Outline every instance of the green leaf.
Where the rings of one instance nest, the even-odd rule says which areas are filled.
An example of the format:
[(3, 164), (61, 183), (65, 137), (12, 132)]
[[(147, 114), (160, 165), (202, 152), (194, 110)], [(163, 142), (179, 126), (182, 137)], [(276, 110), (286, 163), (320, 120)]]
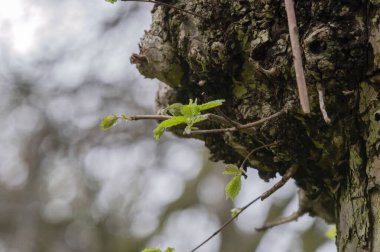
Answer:
[(180, 103), (174, 103), (167, 107), (164, 111), (166, 113), (167, 110), (171, 115), (176, 116), (180, 116), (182, 115), (181, 110), (184, 105)]
[(187, 123), (187, 119), (185, 117), (181, 116), (175, 116), (177, 117), (173, 117), (162, 122), (158, 125), (160, 127), (167, 128), (175, 126), (181, 124)]
[(100, 124), (100, 128), (101, 127), (105, 130), (110, 128), (111, 127), (115, 125), (119, 118), (118, 116), (114, 115), (109, 115), (105, 117), (104, 117)]
[(161, 252), (161, 250), (156, 248), (146, 248), (141, 252)]
[(208, 118), (206, 116), (202, 116), (202, 115), (195, 118), (192, 118), (191, 123), (192, 125), (205, 120)]
[(156, 140), (159, 140), (160, 138), (167, 128), (175, 126), (181, 124), (185, 124), (187, 123), (187, 119), (185, 117), (181, 116), (177, 116), (166, 120), (160, 123), (153, 131), (153, 135)]
[(199, 110), (201, 111), (210, 109), (216, 107), (220, 106), (226, 101), (223, 99), (219, 99), (221, 100), (216, 100), (212, 101), (199, 105), (198, 106)]
[(334, 240), (337, 234), (336, 226), (335, 225), (331, 227), (325, 234), (325, 236), (329, 239)]
[(173, 252), (176, 250), (173, 248), (169, 247), (164, 251), (167, 252)]
[(165, 132), (166, 128), (158, 126), (153, 130), (153, 135), (155, 140), (159, 140), (163, 133)]
[(223, 172), (224, 175), (242, 175), (242, 172), (241, 171), (236, 165), (232, 164), (226, 164), (225, 167), (226, 167), (226, 171)]
[(234, 208), (230, 210), (231, 216), (233, 218), (237, 216), (241, 211), (241, 208)]
[(105, 1), (113, 4), (117, 2), (117, 0), (105, 0)]
[(230, 198), (233, 201), (239, 193), (241, 189), (241, 176), (236, 176), (231, 179), (231, 180), (227, 185), (225, 188), (226, 199)]
[(181, 114), (186, 117), (189, 118), (193, 118), (199, 116), (201, 114), (200, 111), (199, 106), (195, 103), (197, 102), (193, 103), (191, 100), (190, 103), (188, 105), (184, 105), (181, 109)]

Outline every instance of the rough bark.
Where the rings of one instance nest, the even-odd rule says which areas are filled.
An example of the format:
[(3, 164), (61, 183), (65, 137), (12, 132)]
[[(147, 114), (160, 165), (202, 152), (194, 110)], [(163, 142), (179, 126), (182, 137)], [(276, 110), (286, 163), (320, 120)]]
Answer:
[[(278, 143), (256, 153), (249, 160), (249, 166), (258, 170), (261, 177), (266, 180), (283, 173), (293, 164), (297, 163), (300, 167), (295, 177), (298, 186), (304, 190), (309, 201), (309, 212), (330, 222), (336, 222), (338, 227), (337, 244), (339, 251), (376, 251), (380, 246), (380, 160), (379, 156), (380, 114), (379, 89), (380, 79), (377, 75), (380, 71), (380, 46), (379, 13), (376, 1), (319, 0), (307, 1), (296, 1), (295, 5), (301, 44), (303, 50), (305, 72), (310, 98), (311, 114), (306, 116), (299, 109), (285, 10), (282, 0), (249, 0), (244, 1), (216, 0), (178, 0), (176, 6), (200, 14), (202, 18), (179, 12), (166, 7), (157, 6), (152, 10), (153, 20), (151, 29), (147, 31), (141, 41), (139, 54), (132, 55), (131, 60), (143, 75), (149, 78), (157, 78), (168, 86), (160, 88), (157, 99), (158, 106), (165, 106), (169, 103), (178, 102), (187, 103), (189, 98), (197, 98), (199, 102), (222, 98), (226, 99), (226, 103), (221, 109), (229, 118), (242, 123), (254, 121), (272, 114), (286, 106), (289, 110), (286, 115), (264, 124), (254, 130), (201, 136), (212, 153), (213, 159), (239, 164), (251, 150), (265, 144)], [(319, 108), (317, 84), (324, 89), (326, 107), (332, 122), (328, 126), (324, 121)], [(224, 126), (204, 123), (203, 128)]]

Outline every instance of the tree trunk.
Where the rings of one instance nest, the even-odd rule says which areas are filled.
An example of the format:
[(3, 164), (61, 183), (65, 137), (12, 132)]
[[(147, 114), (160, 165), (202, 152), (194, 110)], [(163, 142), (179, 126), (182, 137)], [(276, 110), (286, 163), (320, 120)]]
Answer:
[[(156, 78), (169, 86), (162, 86), (157, 96), (158, 106), (164, 107), (173, 102), (187, 103), (190, 98), (203, 102), (222, 98), (227, 101), (221, 109), (223, 114), (240, 123), (252, 122), (275, 113), (286, 107), (286, 114), (250, 130), (200, 136), (212, 153), (214, 160), (222, 160), (239, 165), (251, 150), (265, 144), (276, 143), (256, 153), (249, 158), (249, 166), (257, 169), (264, 181), (274, 177), (278, 173), (283, 174), (292, 164), (298, 164), (300, 168), (294, 177), (299, 187), (303, 189), (309, 202), (309, 213), (323, 218), (328, 222), (336, 222), (338, 230), (337, 245), (339, 251), (378, 251), (380, 244), (380, 162), (379, 154), (380, 114), (379, 90), (380, 84), (380, 13), (376, 1), (317, 0), (307, 1), (296, 1), (295, 6), (311, 109), (311, 114), (305, 115), (300, 111), (284, 4), (279, 0), (249, 0), (244, 1), (218, 0), (178, 0), (175, 6), (197, 14), (191, 15), (168, 7), (156, 6), (153, 10), (153, 22), (151, 28), (141, 40), (140, 53), (132, 55), (131, 60), (143, 75), (149, 78)], [(326, 108), (332, 124), (327, 124), (322, 117), (319, 104), (318, 91), (324, 91)], [(203, 123), (200, 128), (212, 128), (229, 126)]]

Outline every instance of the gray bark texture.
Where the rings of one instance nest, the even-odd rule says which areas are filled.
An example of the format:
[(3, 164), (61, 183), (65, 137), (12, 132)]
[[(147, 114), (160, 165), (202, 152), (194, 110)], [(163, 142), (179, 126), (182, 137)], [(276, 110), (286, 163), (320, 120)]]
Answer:
[[(187, 14), (168, 7), (156, 6), (152, 9), (153, 20), (150, 30), (146, 32), (140, 43), (140, 53), (132, 55), (131, 60), (143, 75), (149, 78), (156, 78), (163, 83), (157, 95), (157, 105), (162, 108), (173, 102), (188, 103), (188, 99), (197, 99), (199, 103), (217, 99), (226, 99), (220, 111), (232, 120), (242, 123), (252, 122), (275, 113), (286, 107), (288, 113), (251, 130), (199, 136), (211, 151), (213, 159), (239, 165), (251, 150), (260, 146), (272, 143), (276, 144), (257, 152), (249, 158), (249, 166), (258, 170), (262, 179), (268, 180), (278, 173), (282, 175), (292, 165), (297, 163), (300, 167), (294, 178), (306, 196), (308, 211), (312, 216), (318, 216), (331, 223), (336, 222), (338, 231), (337, 246), (339, 251), (380, 251), (380, 159), (379, 155), (380, 141), (380, 103), (379, 99), (380, 81), (380, 13), (377, 1), (321, 0), (295, 0), (295, 7), (311, 109), (311, 114), (302, 114), (299, 104), (285, 10), (283, 0), (178, 0), (169, 2), (180, 8), (199, 14), (204, 18)], [(323, 119), (319, 107), (317, 86), (324, 88), (326, 109), (331, 119), (330, 126)], [(202, 129), (230, 126), (205, 123), (198, 126)]]

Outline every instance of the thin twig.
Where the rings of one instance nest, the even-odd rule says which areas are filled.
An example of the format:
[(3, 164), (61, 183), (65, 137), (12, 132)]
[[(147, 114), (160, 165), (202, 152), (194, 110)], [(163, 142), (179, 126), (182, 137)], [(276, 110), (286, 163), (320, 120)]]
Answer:
[[(239, 124), (236, 126), (229, 128), (214, 129), (204, 130), (195, 130), (190, 132), (190, 135), (196, 134), (213, 133), (221, 133), (240, 130), (241, 129), (245, 129), (252, 128), (256, 126), (258, 126), (283, 114), (287, 112), (286, 111), (285, 109), (282, 110), (270, 116), (266, 117), (254, 122), (246, 124), (243, 125)], [(131, 121), (144, 120), (157, 120), (161, 121), (173, 118), (173, 116), (163, 115), (134, 115), (130, 116), (125, 116), (126, 119)], [(230, 123), (226, 118), (210, 113), (202, 115), (213, 121), (225, 124), (230, 125)]]
[[(229, 126), (239, 126), (240, 124), (240, 123), (233, 120), (227, 116), (226, 115), (219, 107), (216, 107), (214, 108), (216, 112), (228, 122), (229, 122)], [(215, 100), (215, 99), (210, 97), (204, 92), (202, 92), (202, 95), (208, 100)]]
[(264, 124), (266, 122), (276, 118), (282, 115), (286, 114), (286, 110), (284, 109), (281, 110), (267, 117), (265, 117), (257, 121), (250, 123), (245, 124), (238, 127), (238, 129), (245, 129), (255, 127)]
[(257, 228), (255, 228), (257, 232), (258, 231), (261, 232), (271, 228), (277, 226), (288, 223), (294, 221), (295, 221), (306, 213), (305, 209), (303, 209), (299, 208), (296, 212), (294, 212), (290, 215), (271, 222), (269, 222), (265, 224), (261, 227)]
[(208, 134), (213, 134), (229, 132), (237, 131), (238, 129), (236, 127), (233, 127), (229, 128), (214, 129), (202, 130), (193, 130), (188, 134), (191, 135)]
[(257, 231), (264, 231), (270, 228), (284, 224), (294, 221), (297, 221), (298, 218), (302, 216), (306, 213), (310, 211), (310, 205), (309, 200), (306, 195), (304, 190), (300, 189), (299, 191), (298, 189), (298, 210), (290, 215), (286, 217), (281, 218), (278, 220), (264, 224), (261, 228), (256, 228)]
[[(134, 115), (130, 116), (126, 116), (127, 119), (131, 121), (144, 120), (166, 120), (172, 118), (173, 118), (173, 116), (165, 115)], [(205, 114), (203, 115), (212, 121), (221, 123), (225, 124), (230, 125), (229, 121), (227, 120), (223, 117), (211, 113)]]
[(126, 116), (130, 121), (145, 120), (166, 120), (172, 118), (172, 116), (160, 115), (135, 115), (131, 116)]
[(286, 110), (284, 109), (282, 109), (282, 110), (271, 115), (254, 122), (236, 126), (228, 128), (215, 129), (201, 130), (195, 130), (190, 132), (190, 135), (201, 134), (221, 133), (227, 132), (231, 132), (240, 130), (245, 129), (256, 127), (263, 124), (268, 121), (272, 120), (284, 114), (286, 114)]
[(286, 183), (292, 175), (294, 175), (297, 170), (298, 166), (299, 165), (294, 165), (289, 168), (280, 181), (271, 188), (253, 200), (243, 207), (233, 216), (224, 223), (221, 227), (205, 240), (191, 251), (191, 252), (195, 251), (201, 247), (218, 234), (224, 229), (233, 221), (238, 218), (238, 216), (250, 206), (256, 202), (260, 199), (263, 201), (265, 199), (276, 191)]
[(220, 116), (212, 113), (207, 113), (209, 114), (205, 114), (206, 117), (212, 121), (220, 122), (227, 125), (233, 125), (238, 126), (236, 125), (241, 125), (240, 123), (233, 121), (227, 117), (223, 115), (224, 116)]
[(238, 218), (238, 216), (250, 206), (260, 199), (261, 197), (261, 195), (250, 202), (242, 208), (241, 208), (239, 212), (235, 215), (229, 219), (216, 231), (209, 237), (196, 247), (192, 250), (190, 251), (193, 252), (200, 248), (201, 247), (210, 240), (218, 234), (225, 228), (234, 220)]
[(324, 120), (327, 124), (331, 124), (331, 120), (328, 115), (326, 109), (325, 103), (324, 100), (324, 96), (325, 94), (324, 89), (320, 83), (318, 83), (317, 86), (319, 102), (320, 110), (322, 114)]
[[(228, 128), (215, 129), (201, 130), (194, 130), (189, 133), (189, 135), (204, 134), (209, 133), (222, 133), (236, 131), (244, 129), (247, 129), (259, 126), (268, 121), (278, 117), (286, 113), (286, 107), (280, 111), (254, 122), (245, 124), (240, 124), (236, 126)], [(133, 121), (142, 120), (157, 120), (161, 121), (173, 118), (173, 116), (163, 115), (134, 115), (130, 116), (125, 116), (127, 120)], [(211, 120), (218, 122), (229, 125), (230, 123), (226, 118), (210, 113), (208, 114), (203, 115)]]
[(289, 32), (292, 50), (293, 54), (293, 58), (296, 76), (297, 84), (300, 100), (301, 106), (304, 113), (310, 113), (310, 108), (307, 89), (304, 73), (302, 61), (301, 50), (299, 42), (298, 30), (297, 26), (295, 13), (294, 8), (293, 0), (285, 0), (285, 5), (288, 21)]
[(273, 145), (277, 144), (277, 142), (273, 142), (273, 143), (260, 146), (260, 147), (255, 148), (248, 153), (245, 158), (241, 164), (239, 168), (242, 172), (245, 179), (247, 179), (248, 175), (247, 177), (246, 170), (245, 171), (244, 166), (246, 162), (253, 153), (255, 153), (255, 152)]
[(283, 186), (297, 171), (298, 170), (298, 166), (297, 164), (293, 164), (285, 173), (282, 177), (280, 181), (275, 184), (272, 188), (262, 194), (261, 199), (261, 201), (265, 200), (267, 198)]
[(227, 120), (230, 124), (230, 125), (234, 126), (238, 126), (242, 125), (240, 123), (233, 120), (227, 116), (225, 114), (219, 107), (216, 107), (215, 109), (217, 113), (218, 113)]
[(180, 12), (182, 12), (198, 17), (204, 19), (206, 19), (207, 18), (203, 16), (187, 10), (177, 7), (174, 5), (158, 1), (152, 0), (122, 0), (120, 1), (131, 2), (142, 2), (153, 3), (159, 5), (165, 6), (176, 10)]

